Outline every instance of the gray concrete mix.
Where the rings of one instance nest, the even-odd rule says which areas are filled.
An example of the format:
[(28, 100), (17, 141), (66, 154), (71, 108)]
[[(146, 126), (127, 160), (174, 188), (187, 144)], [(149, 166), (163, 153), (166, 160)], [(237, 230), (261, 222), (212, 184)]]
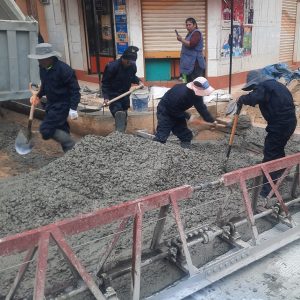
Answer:
[[(17, 233), (59, 220), (138, 198), (138, 197), (186, 184), (194, 185), (215, 180), (222, 175), (228, 139), (195, 143), (190, 150), (184, 150), (176, 143), (170, 142), (164, 145), (137, 137), (118, 133), (114, 133), (106, 137), (86, 136), (67, 154), (47, 164), (38, 170), (0, 181), (0, 237)], [(218, 188), (198, 192), (190, 199), (180, 204), (184, 225), (187, 230), (201, 224), (219, 224), (244, 214), (244, 210), (239, 189)], [(235, 139), (231, 155), (227, 163), (227, 171), (255, 164), (262, 159), (262, 154), (254, 153), (243, 148), (246, 142), (262, 145), (265, 134), (264, 129), (253, 128), (241, 131)], [(70, 238), (70, 244), (76, 248), (76, 253), (83, 261), (89, 271), (94, 271), (99, 258), (99, 244), (91, 242), (113, 233), (116, 226), (107, 226), (104, 228)], [(53, 246), (50, 252), (48, 281), (59, 288), (62, 281), (69, 280), (71, 275), (57, 250)], [(0, 263), (0, 295), (6, 292), (17, 270), (6, 269), (20, 261), (20, 256), (8, 258)], [(113, 254), (111, 260), (118, 259), (130, 254), (132, 232), (128, 229)], [(147, 214), (144, 219), (143, 248), (149, 246), (157, 212)], [(162, 288), (165, 283), (163, 279), (158, 280), (146, 274), (143, 286), (155, 285), (157, 289)], [(167, 222), (164, 238), (177, 234), (172, 217)], [(289, 144), (287, 153), (299, 152), (299, 139), (296, 135)], [(8, 139), (1, 126), (1, 143), (6, 147), (12, 147), (11, 143), (13, 139)], [(33, 289), (29, 289), (30, 277), (25, 278), (21, 295), (29, 295)], [(141, 295), (147, 295), (150, 291), (146, 288)], [(91, 243), (86, 246), (80, 246), (86, 243)], [(172, 277), (166, 273), (165, 277)], [(32, 266), (31, 273), (35, 272)]]

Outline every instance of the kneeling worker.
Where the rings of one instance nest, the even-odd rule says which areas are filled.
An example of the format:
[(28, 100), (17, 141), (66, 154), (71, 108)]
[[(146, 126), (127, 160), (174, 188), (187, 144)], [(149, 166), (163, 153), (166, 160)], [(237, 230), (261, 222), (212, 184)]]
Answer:
[(64, 152), (66, 152), (74, 147), (75, 141), (70, 137), (69, 125), (67, 121), (68, 115), (72, 119), (78, 118), (77, 107), (80, 100), (80, 89), (74, 70), (68, 65), (57, 58), (61, 56), (60, 54), (52, 49), (52, 45), (47, 43), (41, 43), (36, 46), (36, 53), (28, 55), (29, 58), (37, 59), (39, 63), (41, 84), (41, 88), (37, 95), (31, 97), (30, 102), (35, 105), (39, 104), (41, 97), (46, 96), (47, 100), (45, 108), (46, 113), (40, 127), (40, 132), (44, 140), (53, 139), (59, 143), (60, 143)]
[(158, 123), (154, 140), (162, 143), (166, 142), (171, 132), (179, 138), (181, 147), (190, 149), (193, 136), (192, 132), (187, 125), (187, 121), (190, 117), (190, 114), (185, 111), (194, 106), (198, 112), (206, 122), (212, 123), (216, 120), (212, 117), (203, 101), (203, 97), (211, 94), (214, 90), (209, 84), (208, 80), (203, 77), (197, 77), (193, 82), (178, 84), (171, 88), (162, 98), (157, 107), (157, 117)]
[[(114, 61), (107, 64), (104, 71), (102, 81), (102, 91), (104, 99), (104, 103), (106, 103), (110, 100), (130, 90), (131, 84), (141, 84), (140, 79), (136, 76), (137, 68), (135, 62), (137, 59), (137, 53), (139, 49), (134, 46), (129, 46), (124, 52), (122, 56), (118, 59)], [(129, 95), (122, 98), (117, 101), (110, 104), (109, 107), (111, 113), (115, 119), (115, 126), (116, 130), (124, 133), (126, 129), (127, 123), (127, 111), (130, 106), (130, 100)]]

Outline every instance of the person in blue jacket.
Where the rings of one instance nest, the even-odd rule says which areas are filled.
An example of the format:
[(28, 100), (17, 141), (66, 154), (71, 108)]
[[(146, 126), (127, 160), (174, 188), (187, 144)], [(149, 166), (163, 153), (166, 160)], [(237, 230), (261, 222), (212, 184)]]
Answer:
[(157, 108), (157, 119), (158, 123), (154, 140), (165, 144), (171, 132), (178, 137), (182, 148), (190, 148), (193, 136), (192, 132), (187, 125), (187, 121), (191, 116), (186, 110), (194, 106), (198, 112), (206, 122), (214, 123), (215, 121), (213, 117), (212, 117), (203, 101), (203, 97), (211, 94), (214, 89), (209, 84), (208, 80), (203, 77), (198, 77), (192, 82), (185, 84), (186, 83), (177, 84), (167, 91), (160, 101)]
[(188, 33), (184, 39), (181, 35), (177, 35), (177, 40), (182, 43), (181, 53), (180, 58), (180, 72), (183, 77), (185, 82), (191, 82), (196, 78), (200, 76), (205, 76), (205, 71), (206, 65), (205, 60), (203, 54), (203, 37), (201, 32), (198, 28), (197, 23), (195, 19), (191, 17), (188, 17), (185, 22)]
[[(118, 59), (114, 61), (107, 64), (104, 71), (102, 79), (102, 91), (104, 99), (104, 103), (106, 103), (110, 100), (130, 90), (131, 84), (142, 84), (140, 80), (136, 75), (137, 69), (136, 64), (138, 48), (134, 46), (129, 46), (124, 52), (122, 56)], [(130, 99), (128, 95), (113, 103), (109, 105), (110, 112), (115, 119), (115, 124), (116, 130), (124, 133), (126, 129), (127, 121), (127, 112), (130, 105)]]
[[(267, 122), (267, 126), (266, 128), (267, 134), (264, 145), (264, 152), (263, 163), (284, 157), (285, 153), (284, 149), (288, 141), (294, 132), (296, 127), (297, 121), (295, 111), (295, 107), (291, 93), (286, 86), (272, 78), (264, 76), (259, 70), (253, 70), (248, 73), (247, 78), (247, 82), (243, 88), (246, 91), (251, 91), (246, 95), (240, 96), (237, 102), (237, 106), (248, 105), (252, 106), (259, 105), (262, 115)], [(262, 197), (266, 198), (271, 190), (271, 186), (267, 182), (266, 176), (264, 177), (263, 182), (264, 183), (260, 194)], [(282, 170), (271, 173), (272, 180), (276, 180), (281, 176)]]
[(40, 132), (44, 140), (53, 139), (61, 144), (63, 151), (66, 152), (74, 147), (75, 142), (70, 135), (69, 125), (67, 121), (68, 115), (72, 119), (78, 119), (77, 107), (80, 100), (80, 89), (74, 70), (68, 65), (57, 58), (61, 56), (59, 52), (54, 51), (51, 44), (45, 43), (41, 43), (36, 46), (36, 53), (28, 55), (29, 58), (38, 60), (40, 72), (41, 86), (37, 96), (32, 96), (30, 102), (35, 105), (39, 104), (41, 97), (46, 96), (47, 100), (45, 107), (45, 116), (40, 126)]

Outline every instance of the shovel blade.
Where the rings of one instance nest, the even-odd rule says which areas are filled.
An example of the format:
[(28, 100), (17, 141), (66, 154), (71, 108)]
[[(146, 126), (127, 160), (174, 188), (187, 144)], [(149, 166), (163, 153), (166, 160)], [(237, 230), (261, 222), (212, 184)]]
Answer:
[(19, 131), (19, 132), (15, 141), (15, 148), (17, 153), (21, 155), (25, 155), (31, 152), (33, 147), (33, 141), (31, 136), (31, 132), (24, 132), (23, 130)]
[(97, 108), (83, 108), (79, 109), (80, 112), (87, 113), (91, 113), (96, 112), (102, 110), (102, 108), (105, 106), (101, 106)]
[(226, 112), (226, 116), (230, 115), (234, 115), (237, 111), (237, 104), (235, 100), (231, 100), (228, 104)]

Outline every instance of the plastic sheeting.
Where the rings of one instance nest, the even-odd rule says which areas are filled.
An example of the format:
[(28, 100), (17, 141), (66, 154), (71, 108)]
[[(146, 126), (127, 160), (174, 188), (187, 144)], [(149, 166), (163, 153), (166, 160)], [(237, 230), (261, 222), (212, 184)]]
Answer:
[(263, 75), (269, 76), (277, 80), (282, 78), (283, 77), (286, 82), (287, 83), (288, 83), (294, 79), (300, 79), (300, 70), (298, 69), (295, 71), (289, 69), (288, 65), (283, 63), (279, 63), (277, 64), (269, 65), (260, 70)]

